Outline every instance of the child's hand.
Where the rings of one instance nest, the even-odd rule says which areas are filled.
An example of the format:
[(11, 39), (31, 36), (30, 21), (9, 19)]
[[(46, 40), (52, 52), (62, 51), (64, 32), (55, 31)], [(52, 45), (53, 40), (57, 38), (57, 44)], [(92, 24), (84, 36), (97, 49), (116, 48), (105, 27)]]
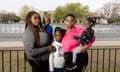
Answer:
[(79, 40), (81, 38), (78, 36), (74, 36), (73, 37), (75, 40)]
[(49, 45), (48, 48), (50, 52), (52, 52), (56, 51), (55, 47), (51, 45)]

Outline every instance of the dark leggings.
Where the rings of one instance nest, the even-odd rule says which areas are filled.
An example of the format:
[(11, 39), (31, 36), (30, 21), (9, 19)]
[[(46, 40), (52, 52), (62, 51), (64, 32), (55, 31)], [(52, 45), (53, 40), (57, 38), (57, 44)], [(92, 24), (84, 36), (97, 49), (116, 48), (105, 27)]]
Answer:
[(29, 64), (31, 65), (32, 71), (33, 72), (49, 72), (49, 64), (48, 60), (44, 61), (42, 61), (42, 60), (37, 63), (37, 64), (32, 60), (28, 60)]
[(87, 67), (88, 63), (88, 55), (87, 50), (85, 53), (81, 53), (77, 55), (77, 61), (76, 59), (77, 68), (73, 70), (69, 71), (66, 72), (82, 72), (83, 69)]

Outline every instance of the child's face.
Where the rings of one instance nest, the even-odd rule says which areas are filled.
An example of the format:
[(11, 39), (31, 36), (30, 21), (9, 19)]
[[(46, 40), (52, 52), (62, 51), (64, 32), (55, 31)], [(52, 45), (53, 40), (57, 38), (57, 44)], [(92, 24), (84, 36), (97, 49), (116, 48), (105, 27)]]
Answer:
[(45, 24), (49, 24), (50, 22), (48, 18), (46, 17), (43, 19), (45, 20)]
[(84, 20), (84, 24), (86, 28), (90, 28), (91, 26), (90, 22), (88, 20)]
[(68, 16), (68, 18), (67, 16), (64, 22), (67, 27), (68, 28), (72, 28), (73, 27), (75, 23), (75, 20), (72, 16)]
[(33, 14), (31, 18), (31, 21), (33, 25), (38, 26), (40, 21), (39, 16), (38, 14)]
[(55, 33), (55, 37), (56, 41), (61, 42), (62, 38), (62, 35), (60, 31), (56, 31)]

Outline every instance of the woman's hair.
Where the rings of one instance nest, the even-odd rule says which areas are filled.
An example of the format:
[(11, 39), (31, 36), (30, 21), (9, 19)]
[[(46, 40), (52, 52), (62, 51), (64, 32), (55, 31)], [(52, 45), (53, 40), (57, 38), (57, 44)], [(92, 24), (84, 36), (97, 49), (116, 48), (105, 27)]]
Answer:
[(46, 17), (49, 21), (49, 25), (51, 23), (51, 19), (47, 16), (46, 15), (43, 19), (43, 24), (45, 25), (46, 24), (45, 19)]
[(96, 19), (93, 17), (89, 17), (89, 16), (85, 19), (88, 21), (89, 21), (92, 26), (94, 26), (96, 22)]
[(71, 16), (75, 21), (76, 19), (76, 18), (74, 14), (67, 14), (64, 19), (64, 20), (69, 16)]
[(40, 41), (39, 34), (35, 27), (34, 26), (31, 21), (31, 17), (35, 14), (37, 14), (39, 17), (40, 22), (38, 28), (39, 30), (39, 26), (42, 27), (41, 21), (41, 17), (40, 16), (37, 12), (33, 11), (31, 11), (27, 14), (26, 18), (26, 22), (25, 29), (28, 27), (33, 33), (35, 42), (35, 45), (37, 48), (40, 47)]
[(64, 29), (63, 29), (60, 27), (56, 27), (54, 31), (54, 35), (57, 31), (61, 32), (63, 38), (64, 34)]

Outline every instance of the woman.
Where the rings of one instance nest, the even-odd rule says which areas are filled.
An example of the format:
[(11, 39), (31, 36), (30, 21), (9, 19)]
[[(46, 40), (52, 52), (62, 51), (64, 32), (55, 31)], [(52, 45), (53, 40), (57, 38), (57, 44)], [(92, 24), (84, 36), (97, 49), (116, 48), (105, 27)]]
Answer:
[(49, 55), (49, 51), (52, 51), (53, 49), (53, 47), (49, 47), (48, 49), (48, 44), (49, 42), (47, 33), (45, 32), (39, 31), (41, 30), (40, 27), (42, 27), (41, 20), (41, 19), (38, 13), (34, 11), (30, 11), (32, 12), (29, 12), (26, 18), (26, 24), (24, 33), (23, 38), (24, 46), (25, 50), (25, 54), (29, 63), (30, 64), (32, 68), (32, 72), (49, 72), (49, 63), (48, 59)]
[[(62, 41), (62, 44), (65, 55), (65, 64), (67, 68), (66, 67), (67, 71), (68, 72), (84, 72), (87, 66), (88, 62), (88, 57), (87, 48), (91, 47), (93, 42), (95, 41), (95, 37), (93, 35), (92, 41), (88, 44), (84, 46), (81, 46), (81, 53), (78, 54), (77, 57), (76, 63), (77, 67), (69, 64), (72, 62), (72, 52), (76, 47), (80, 45), (80, 42), (74, 39), (74, 36), (81, 36), (82, 34), (85, 30), (85, 29), (86, 28), (82, 27), (75, 26), (75, 16), (73, 14), (69, 14), (65, 16), (65, 21), (64, 22), (66, 26), (66, 30), (67, 29)], [(69, 68), (73, 67), (72, 68), (72, 69)]]
[(50, 38), (51, 43), (53, 40), (53, 29), (51, 25), (50, 24), (51, 21), (49, 17), (45, 16), (43, 19), (43, 24), (45, 25), (45, 29), (48, 34)]

